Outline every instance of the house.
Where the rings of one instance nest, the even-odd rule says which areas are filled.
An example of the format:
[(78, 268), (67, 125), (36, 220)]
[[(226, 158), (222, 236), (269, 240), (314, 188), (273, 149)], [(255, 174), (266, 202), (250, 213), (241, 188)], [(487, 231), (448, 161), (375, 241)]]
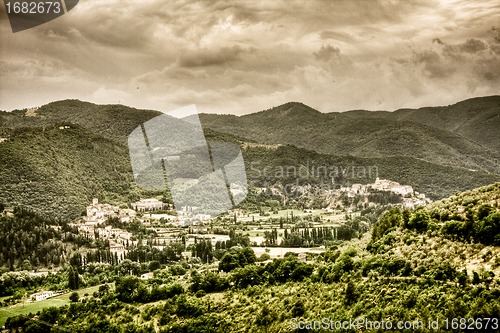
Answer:
[(30, 298), (34, 301), (39, 301), (44, 300), (53, 296), (55, 294), (51, 291), (40, 291), (42, 292), (35, 293), (30, 296)]
[(133, 220), (136, 216), (136, 212), (134, 210), (130, 209), (123, 209), (125, 210), (120, 210), (119, 215), (120, 221), (123, 222), (127, 223), (133, 221)]
[(172, 215), (166, 214), (149, 214), (151, 219), (161, 220), (162, 218), (165, 221), (172, 221), (177, 219), (177, 217)]
[(192, 212), (198, 208), (197, 206), (182, 206), (181, 209), (184, 212)]
[(205, 214), (197, 214), (196, 217), (198, 219), (201, 221), (208, 220), (210, 219), (211, 215)]
[(122, 244), (117, 243), (113, 242), (110, 242), (110, 251), (115, 252), (123, 252), (125, 249), (124, 245)]
[(153, 199), (143, 199), (137, 202), (131, 204), (134, 210), (141, 211), (146, 211), (163, 209), (167, 205), (160, 201), (156, 199), (152, 198)]
[(122, 210), (119, 209), (119, 207), (108, 205), (110, 204), (99, 204), (98, 199), (94, 198), (92, 205), (87, 207), (87, 220), (95, 220), (101, 223), (105, 221), (107, 217), (114, 217), (118, 216), (118, 213), (122, 213), (124, 215)]
[(143, 274), (142, 274), (140, 278), (142, 279), (140, 280), (147, 280), (153, 278), (153, 273), (151, 272)]

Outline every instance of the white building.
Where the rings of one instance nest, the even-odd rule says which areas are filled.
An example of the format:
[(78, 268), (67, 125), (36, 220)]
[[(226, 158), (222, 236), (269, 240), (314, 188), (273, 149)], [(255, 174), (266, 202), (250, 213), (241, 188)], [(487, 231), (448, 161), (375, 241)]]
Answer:
[(31, 299), (35, 301), (40, 301), (51, 297), (55, 294), (51, 291), (40, 291), (42, 292), (35, 293), (30, 296)]
[(152, 198), (153, 199), (143, 199), (138, 202), (132, 203), (131, 206), (137, 211), (146, 211), (163, 209), (167, 205), (160, 201), (156, 199)]
[(201, 221), (209, 220), (211, 216), (212, 215), (204, 214), (197, 214), (196, 217), (198, 219)]

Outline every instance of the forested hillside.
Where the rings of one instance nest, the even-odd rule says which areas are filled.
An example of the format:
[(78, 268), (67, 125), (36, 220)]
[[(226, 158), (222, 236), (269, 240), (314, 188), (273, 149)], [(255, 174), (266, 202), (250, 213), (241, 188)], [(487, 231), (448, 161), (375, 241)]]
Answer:
[(150, 119), (161, 114), (159, 111), (145, 110), (141, 110), (121, 105), (98, 105), (77, 100), (64, 100), (43, 105), (30, 116), (26, 116), (26, 110), (15, 110), (11, 112), (0, 112), (0, 129), (5, 128), (34, 127), (46, 127), (61, 122), (71, 122), (79, 125), (97, 134), (99, 134), (120, 144), (126, 145), (128, 136), (137, 126)]
[(416, 109), (401, 109), (393, 112), (379, 111), (351, 111), (340, 113), (331, 113), (331, 116), (361, 118), (380, 118), (401, 121), (412, 121), (451, 131), (485, 146), (495, 150), (500, 151), (500, 121), (500, 96), (490, 96), (486, 97), (473, 98), (459, 102), (453, 105), (438, 107), (427, 107)]
[[(406, 156), (421, 159), (436, 164), (500, 173), (498, 162), (500, 155), (499, 151), (474, 141), (470, 138), (453, 132), (451, 130), (404, 119), (376, 118), (368, 112), (355, 113), (356, 116), (349, 116), (349, 112), (337, 114), (324, 114), (300, 103), (289, 103), (264, 111), (242, 116), (201, 114), (200, 119), (203, 125), (216, 131), (240, 135), (267, 144), (288, 144), (333, 155), (351, 155), (361, 157), (379, 157)], [(490, 126), (490, 122), (485, 122), (484, 126), (478, 126), (475, 130), (479, 132), (484, 129), (484, 133), (490, 133), (494, 138), (496, 134), (496, 127)]]
[[(272, 144), (289, 144), (333, 155), (350, 155), (364, 157), (410, 156), (437, 164), (500, 173), (500, 135), (498, 129), (500, 125), (500, 96), (490, 96), (466, 100), (450, 106), (443, 107), (423, 108), (414, 110), (404, 109), (392, 112), (380, 111), (353, 111), (325, 114), (301, 103), (291, 102), (266, 110), (239, 117), (231, 115), (200, 114), (200, 119), (203, 127), (217, 131), (241, 136), (258, 142)], [(65, 100), (47, 104), (32, 112), (27, 113), (25, 109), (11, 112), (0, 112), (0, 129), (33, 126), (38, 127), (51, 125), (61, 121), (70, 121), (122, 144), (126, 144), (127, 138), (131, 131), (144, 122), (160, 114), (158, 111), (136, 109), (120, 105), (98, 105), (77, 100)]]
[(128, 152), (125, 147), (72, 123), (59, 123), (45, 128), (21, 128), (10, 131), (10, 140), (0, 143), (0, 154), (2, 158), (2, 167), (0, 171), (0, 201), (9, 207), (24, 206), (44, 214), (49, 218), (73, 219), (79, 216), (94, 198), (119, 205), (138, 200), (144, 192), (136, 186), (133, 180)]
[[(46, 128), (21, 128), (10, 131), (10, 140), (0, 143), (3, 167), (0, 171), (0, 201), (9, 207), (25, 206), (54, 218), (73, 219), (79, 216), (95, 196), (101, 201), (121, 205), (136, 201), (143, 197), (163, 194), (163, 192), (142, 190), (136, 186), (132, 175), (128, 150), (123, 146), (72, 123), (60, 123)], [(371, 159), (348, 156), (333, 156), (295, 147), (290, 145), (278, 146), (267, 146), (236, 136), (206, 130), (207, 141), (224, 141), (238, 143), (242, 148), (249, 185), (260, 187), (277, 183), (285, 184), (290, 183), (295, 184), (298, 178), (300, 184), (325, 182), (333, 185), (332, 181), (337, 184), (356, 183), (366, 184), (374, 182), (378, 172), (378, 176), (412, 186), (432, 199), (439, 199), (452, 194), (459, 190), (464, 190), (500, 181), (500, 176), (480, 171), (476, 172), (463, 169), (437, 165), (409, 157), (371, 158)], [(295, 166), (296, 170), (309, 164), (310, 169), (313, 165), (327, 167), (329, 173), (326, 178), (324, 172), (319, 176), (303, 177), (289, 173), (275, 178), (276, 167)], [(264, 176), (262, 172), (266, 166), (271, 166), (272, 173), (270, 178)], [(330, 172), (336, 167), (338, 171), (336, 176)], [(364, 168), (365, 172), (357, 173)], [(374, 167), (369, 173), (369, 167)]]
[[(250, 248), (233, 247), (224, 253), (218, 265), (201, 265), (194, 260), (190, 270), (185, 263), (155, 270), (153, 279), (143, 281), (134, 275), (122, 274), (129, 262), (114, 267), (107, 264), (92, 264), (76, 267), (85, 278), (98, 269), (98, 283), (108, 283), (112, 276), (117, 286), (113, 291), (103, 285), (96, 292), (81, 299), (76, 298), (68, 305), (43, 309), (37, 318), (42, 321), (27, 320), (35, 315), (8, 318), (7, 328), (46, 329), (55, 323), (76, 332), (221, 332), (235, 331), (278, 332), (302, 327), (309, 332), (318, 332), (337, 327), (346, 321), (355, 321), (355, 326), (344, 331), (377, 331), (382, 321), (395, 331), (422, 332), (445, 331), (463, 331), (470, 326), (472, 330), (497, 331), (500, 326), (500, 265), (497, 248), (465, 239), (454, 239), (445, 233), (441, 219), (464, 205), (474, 217), (473, 228), (485, 226), (483, 222), (500, 214), (500, 182), (492, 185), (454, 196), (413, 212), (393, 208), (381, 216), (370, 233), (361, 238), (329, 247), (325, 253), (307, 255), (306, 262), (299, 260), (292, 252), (261, 265)], [(469, 266), (479, 257), (482, 263)]]

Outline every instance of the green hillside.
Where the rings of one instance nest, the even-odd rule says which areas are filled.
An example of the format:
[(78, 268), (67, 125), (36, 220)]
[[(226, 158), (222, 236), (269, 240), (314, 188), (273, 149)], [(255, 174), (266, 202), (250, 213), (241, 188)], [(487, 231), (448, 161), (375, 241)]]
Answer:
[[(201, 114), (200, 118), (203, 125), (216, 131), (240, 135), (263, 143), (274, 144), (289, 144), (329, 154), (368, 157), (410, 156), (441, 165), (454, 166), (475, 170), (481, 170), (499, 173), (500, 153), (459, 134), (413, 121), (378, 118), (371, 116), (363, 117), (367, 112), (353, 112), (358, 116), (323, 114), (300, 103), (288, 103), (268, 110), (239, 117), (227, 115)], [(486, 128), (484, 132), (492, 132)], [(475, 129), (480, 132), (481, 128)]]
[[(257, 187), (276, 183), (286, 184), (295, 183), (298, 177), (300, 183), (343, 183), (372, 183), (378, 174), (358, 174), (359, 167), (375, 167), (380, 177), (411, 186), (433, 199), (440, 199), (461, 191), (500, 181), (500, 176), (484, 171), (472, 171), (467, 169), (493, 169), (495, 161), (487, 156), (493, 152), (455, 133), (412, 122), (354, 116), (354, 112), (338, 115), (321, 113), (301, 103), (288, 103), (279, 107), (240, 117), (225, 115), (200, 115), (207, 140), (234, 142), (242, 147), (249, 183)], [(130, 161), (126, 144), (129, 133), (143, 122), (160, 114), (156, 111), (139, 110), (118, 105), (99, 105), (73, 100), (49, 103), (27, 117), (26, 111), (0, 112), (1, 137), (11, 139), (0, 143), (2, 166), (0, 173), (0, 200), (10, 206), (25, 205), (47, 214), (67, 219), (78, 217), (94, 196), (114, 204), (125, 204), (148, 194), (135, 186), (131, 172)], [(338, 168), (339, 174), (332, 180), (331, 174), (304, 178), (291, 175), (275, 175), (276, 166), (306, 167), (308, 160), (311, 165)], [(254, 171), (255, 167), (261, 171), (268, 165), (275, 171), (268, 180)], [(60, 130), (58, 125), (69, 125), (69, 129)], [(47, 126), (45, 130), (34, 126)], [(354, 166), (356, 174), (351, 174)]]
[(458, 192), (449, 198), (433, 203), (427, 207), (432, 217), (436, 219), (438, 223), (442, 224), (441, 230), (444, 235), (450, 238), (465, 241), (475, 240), (487, 245), (493, 245), (500, 246), (500, 183), (490, 185), (462, 193)]
[[(194, 259), (191, 270), (185, 261), (155, 270), (152, 279), (143, 280), (138, 277), (149, 268), (129, 259), (117, 264), (79, 264), (75, 267), (86, 282), (92, 279), (97, 284), (115, 283), (115, 288), (100, 286), (78, 290), (78, 297), (67, 306), (60, 307), (50, 301), (42, 301), (25, 306), (40, 309), (38, 315), (16, 316), (22, 307), (2, 307), (6, 329), (13, 330), (21, 326), (26, 331), (45, 332), (53, 325), (76, 332), (282, 332), (306, 326), (311, 333), (330, 330), (379, 332), (382, 325), (396, 332), (466, 331), (467, 325), (473, 325), (471, 331), (498, 332), (500, 313), (500, 291), (498, 247), (470, 240), (455, 239), (440, 222), (443, 210), (453, 211), (460, 207), (470, 208), (470, 216), (482, 231), (486, 221), (493, 221), (496, 229), (490, 234), (496, 236), (500, 231), (500, 182), (456, 195), (412, 212), (393, 208), (385, 212), (368, 232), (357, 238), (330, 246), (321, 253), (306, 253), (304, 262), (291, 252), (267, 262), (259, 262), (251, 248), (232, 247), (224, 252), (219, 263), (203, 263)], [(72, 267), (36, 281), (22, 272), (9, 272), (0, 276), (0, 281), (11, 293), (28, 288), (66, 287)], [(342, 325), (349, 326), (351, 320), (354, 328), (342, 330)], [(57, 298), (67, 300), (68, 294)]]
[[(375, 182), (375, 169), (371, 167), (372, 173), (370, 178), (369, 172), (370, 167), (377, 166), (379, 178), (392, 180), (404, 185), (412, 185), (415, 190), (425, 194), (433, 200), (440, 199), (453, 194), (457, 191), (463, 191), (468, 189), (486, 185), (500, 180), (500, 175), (479, 171), (472, 171), (461, 168), (436, 165), (425, 161), (409, 157), (363, 158), (350, 156), (333, 156), (291, 146), (280, 146), (276, 148), (254, 147), (245, 149), (243, 153), (247, 169), (247, 178), (262, 180), (256, 184), (263, 184), (264, 176), (253, 178), (259, 173), (252, 170), (251, 163), (260, 162), (253, 167), (262, 173), (264, 166), (272, 166), (270, 174), (274, 176), (277, 166), (296, 166), (298, 170), (301, 165), (306, 166), (307, 161), (314, 162), (316, 170), (318, 166), (337, 167), (341, 173), (341, 166), (345, 170), (349, 169), (345, 178), (336, 179), (334, 183), (355, 183), (366, 184)], [(295, 183), (296, 179), (292, 177), (285, 177), (281, 178), (271, 177), (267, 182), (271, 183), (278, 182), (283, 184)], [(305, 179), (298, 177), (300, 183), (310, 182), (320, 184), (320, 179), (325, 177), (312, 177)], [(358, 175), (359, 170), (363, 176), (363, 169), (366, 169), (366, 177)], [(356, 166), (354, 176), (352, 174), (352, 166)], [(324, 175), (321, 169), (320, 176)]]
[(427, 107), (416, 109), (403, 109), (392, 112), (378, 111), (352, 111), (340, 113), (331, 113), (331, 116), (359, 118), (381, 118), (400, 121), (411, 121), (420, 123), (442, 129), (451, 131), (470, 139), (480, 144), (500, 152), (500, 109), (500, 96), (490, 96), (468, 99), (452, 105), (440, 107)]
[[(123, 146), (74, 124), (60, 123), (43, 129), (39, 128), (24, 128), (13, 130), (10, 134), (10, 140), (0, 143), (0, 156), (2, 156), (2, 167), (0, 171), (0, 201), (11, 207), (18, 205), (26, 206), (52, 217), (71, 219), (80, 215), (93, 198), (98, 198), (104, 202), (120, 204), (137, 200), (143, 194), (133, 181), (127, 149)], [(70, 126), (60, 130), (59, 126)]]
[[(280, 183), (295, 183), (298, 177), (300, 183), (313, 183), (320, 184), (322, 178), (325, 182), (332, 180), (324, 176), (323, 168), (319, 170), (320, 176), (300, 177), (300, 175), (293, 177), (292, 171), (286, 173), (286, 166), (295, 166), (297, 170), (302, 166), (308, 166), (311, 170), (313, 165), (315, 170), (322, 166), (327, 167), (329, 177), (333, 169), (334, 174), (336, 166), (339, 170), (339, 177), (334, 178), (334, 183), (355, 183), (366, 184), (375, 182), (377, 169), (379, 178), (392, 180), (404, 185), (411, 185), (415, 190), (425, 194), (434, 200), (441, 199), (452, 195), (458, 191), (464, 191), (500, 181), (500, 175), (481, 171), (473, 171), (462, 168), (438, 165), (417, 158), (401, 156), (378, 158), (364, 158), (353, 156), (340, 156), (325, 154), (291, 145), (267, 145), (250, 142), (244, 138), (206, 129), (205, 134), (208, 141), (224, 141), (238, 143), (242, 149), (246, 167), (247, 179), (255, 184), (263, 184), (266, 179), (269, 184)], [(263, 169), (267, 166), (271, 166), (268, 173), (272, 177), (264, 178)], [(279, 166), (283, 167), (285, 171), (283, 176), (275, 177), (277, 170), (279, 174)], [(259, 170), (261, 174), (259, 178), (259, 173), (255, 169)], [(353, 176), (353, 165), (355, 171)]]
[[(423, 108), (414, 110), (404, 109), (393, 112), (350, 111), (341, 113), (324, 114), (301, 103), (291, 102), (271, 109), (250, 114), (245, 116), (201, 114), (200, 118), (203, 127), (244, 137), (259, 142), (271, 144), (290, 144), (324, 153), (336, 155), (350, 155), (364, 157), (411, 156), (437, 164), (500, 173), (500, 96), (491, 96), (471, 99), (446, 107)], [(70, 121), (122, 144), (126, 144), (127, 138), (131, 131), (144, 122), (160, 114), (158, 111), (136, 109), (120, 105), (97, 105), (76, 100), (65, 100), (44, 105), (34, 112), (23, 110), (16, 110), (12, 112), (0, 112), (0, 128), (33, 127), (47, 126), (62, 121)]]
[[(81, 127), (71, 123), (61, 123), (44, 129), (38, 128), (25, 128), (13, 130), (10, 134), (10, 140), (0, 143), (0, 153), (2, 157), (2, 167), (0, 171), (0, 200), (9, 206), (24, 205), (51, 216), (67, 219), (78, 217), (95, 196), (104, 202), (123, 204), (135, 201), (141, 197), (163, 194), (139, 189), (134, 182), (127, 148)], [(265, 186), (264, 179), (270, 184), (279, 183), (295, 183), (298, 178), (301, 183), (332, 183), (331, 172), (336, 166), (339, 175), (332, 182), (337, 183), (373, 183), (377, 174), (381, 178), (393, 180), (406, 185), (411, 185), (418, 191), (424, 193), (433, 199), (438, 199), (469, 189), (500, 181), (500, 176), (482, 171), (471, 171), (461, 168), (438, 165), (410, 157), (368, 158), (329, 155), (289, 145), (279, 146), (265, 146), (237, 136), (206, 130), (205, 134), (208, 141), (222, 141), (238, 143), (242, 148), (249, 184), (256, 186)], [(310, 168), (324, 166), (329, 170), (326, 178), (324, 172), (320, 173), (320, 177), (314, 176), (304, 178), (292, 173), (276, 176), (276, 166), (301, 168), (309, 162)], [(254, 170), (258, 169), (261, 173), (266, 166), (270, 166), (273, 171), (269, 180)], [(60, 130), (59, 126), (70, 126)], [(354, 165), (355, 174), (351, 174)]]
[(162, 113), (158, 111), (146, 110), (141, 110), (121, 105), (98, 105), (77, 100), (64, 100), (50, 103), (40, 107), (36, 112), (34, 116), (26, 116), (26, 111), (20, 110), (16, 110), (12, 112), (0, 112), (0, 128), (37, 127), (43, 127), (52, 125), (56, 123), (65, 121), (77, 124), (93, 132), (122, 144), (126, 145), (128, 135), (138, 126), (144, 122)]

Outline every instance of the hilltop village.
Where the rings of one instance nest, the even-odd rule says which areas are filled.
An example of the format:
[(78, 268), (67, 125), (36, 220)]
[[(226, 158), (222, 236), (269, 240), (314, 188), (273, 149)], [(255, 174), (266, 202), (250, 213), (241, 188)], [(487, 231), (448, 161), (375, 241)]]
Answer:
[[(129, 208), (122, 208), (98, 202), (98, 198), (93, 200), (92, 204), (87, 207), (85, 216), (77, 223), (72, 223), (71, 226), (77, 228), (81, 234), (90, 239), (101, 239), (109, 241), (109, 247), (119, 258), (123, 256), (128, 246), (132, 244), (138, 244), (139, 238), (122, 226), (135, 223), (147, 233), (154, 234), (155, 246), (161, 249), (165, 243), (179, 240), (179, 235), (187, 233), (185, 228), (190, 227), (188, 241), (194, 241), (194, 238), (203, 238), (208, 231), (208, 226), (218, 225), (210, 215), (202, 214), (196, 214), (197, 207), (185, 206), (181, 208), (180, 212), (176, 212), (172, 204), (168, 204), (154, 198), (149, 198), (128, 204)], [(412, 187), (388, 180), (377, 178), (375, 183), (366, 185), (356, 184), (334, 190), (328, 191), (326, 199), (329, 204), (326, 208), (314, 211), (315, 214), (356, 214), (360, 207), (364, 208), (377, 205), (373, 201), (373, 196), (378, 193), (395, 195), (400, 201), (396, 205), (403, 209), (413, 209), (419, 206), (423, 206), (431, 202), (424, 194), (414, 191)], [(257, 221), (261, 223), (269, 219), (269, 214), (253, 214), (242, 209), (235, 209), (225, 214), (230, 223), (235, 223), (236, 218), (248, 223)], [(216, 241), (225, 241), (229, 239), (227, 234), (210, 238)], [(303, 215), (312, 214), (313, 209), (303, 209)], [(264, 239), (259, 238), (255, 245)]]
[(345, 192), (349, 198), (361, 197), (360, 201), (366, 200), (368, 196), (376, 191), (385, 192), (390, 192), (402, 196), (402, 202), (400, 205), (402, 209), (408, 209), (412, 210), (420, 206), (425, 206), (433, 201), (426, 197), (425, 194), (417, 192), (410, 185), (401, 185), (396, 182), (388, 180), (376, 178), (375, 183), (366, 185), (358, 184), (354, 184), (348, 187), (343, 187), (333, 191), (337, 196)]

